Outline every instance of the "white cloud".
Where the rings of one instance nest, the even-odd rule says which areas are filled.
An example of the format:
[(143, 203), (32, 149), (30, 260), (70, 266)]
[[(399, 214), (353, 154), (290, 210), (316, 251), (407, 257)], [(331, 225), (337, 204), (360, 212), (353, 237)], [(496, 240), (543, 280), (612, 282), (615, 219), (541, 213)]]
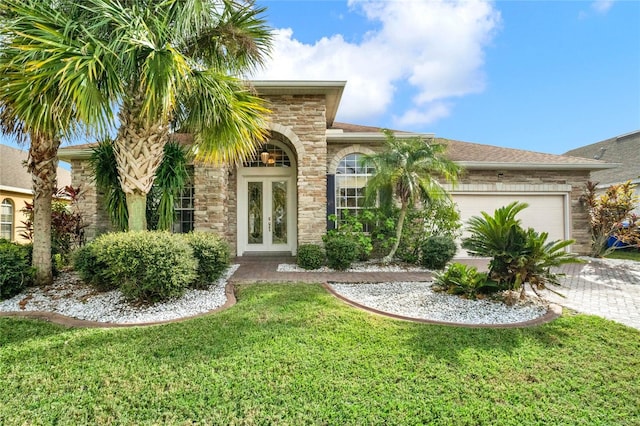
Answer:
[[(348, 42), (339, 34), (327, 36), (309, 45), (296, 40), (292, 29), (279, 29), (276, 34), (274, 53), (265, 70), (252, 77), (260, 79), (348, 80), (339, 112), (339, 120), (356, 121), (387, 114), (397, 116), (400, 124), (428, 124), (448, 115), (452, 105), (441, 101), (482, 91), (485, 86), (483, 70), (484, 52), (500, 24), (500, 15), (491, 2), (480, 0), (402, 0), (387, 1), (366, 0), (349, 0), (353, 13), (361, 13), (374, 24), (376, 29), (363, 34), (362, 41), (355, 43)], [(399, 87), (408, 83), (414, 93), (409, 105), (402, 106), (407, 110), (390, 110)]]
[(592, 4), (592, 9), (599, 13), (603, 14), (608, 12), (611, 8), (613, 6), (614, 0), (595, 0)]

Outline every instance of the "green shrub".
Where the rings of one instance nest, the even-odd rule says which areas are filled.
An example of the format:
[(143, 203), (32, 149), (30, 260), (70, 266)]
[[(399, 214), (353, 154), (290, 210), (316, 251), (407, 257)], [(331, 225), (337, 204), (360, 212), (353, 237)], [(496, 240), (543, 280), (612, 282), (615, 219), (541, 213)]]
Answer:
[(110, 233), (100, 236), (92, 244), (97, 263), (106, 268), (99, 273), (108, 285), (119, 288), (127, 300), (147, 302), (155, 302), (179, 296), (183, 293), (185, 289), (193, 284), (197, 277), (198, 263), (194, 256), (193, 249), (181, 235), (164, 232), (145, 232)]
[(198, 267), (197, 271), (198, 277), (192, 287), (202, 288), (215, 281), (223, 275), (224, 271), (230, 266), (230, 250), (227, 242), (216, 234), (200, 232), (192, 232), (187, 234), (181, 234), (186, 240), (193, 250), (193, 253), (198, 262)]
[(73, 254), (73, 267), (83, 281), (98, 288), (99, 290), (104, 291), (113, 289), (118, 287), (113, 283), (105, 278), (108, 267), (104, 262), (100, 262), (96, 253), (97, 249), (97, 243), (92, 242), (76, 250)]
[(9, 241), (5, 239), (0, 239), (0, 299), (7, 299), (21, 292), (27, 286), (32, 284), (35, 271), (30, 265), (30, 257), (29, 248)]
[(435, 282), (434, 289), (445, 291), (451, 294), (463, 295), (471, 299), (475, 299), (479, 293), (486, 293), (499, 290), (497, 283), (489, 280), (486, 273), (481, 273), (474, 267), (458, 263), (452, 263), (445, 272), (435, 274)]
[(358, 243), (354, 239), (344, 235), (336, 234), (328, 234), (323, 238), (324, 240), (328, 266), (337, 270), (344, 270), (349, 268), (353, 262), (358, 259), (359, 249)]
[(438, 270), (443, 269), (446, 265), (454, 256), (457, 250), (456, 244), (450, 237), (444, 236), (431, 236), (424, 241), (421, 247), (421, 263), (425, 268)]
[(297, 256), (297, 265), (304, 269), (310, 270), (317, 269), (323, 266), (325, 262), (325, 253), (322, 247), (316, 244), (304, 244), (299, 246)]
[[(365, 210), (358, 216), (352, 215), (345, 211), (342, 216), (342, 220), (337, 229), (329, 230), (326, 235), (339, 235), (352, 240), (356, 242), (357, 260), (368, 260), (373, 248), (371, 236), (364, 231), (364, 222), (369, 222), (373, 220), (374, 215), (371, 211)], [(330, 215), (328, 220), (337, 222), (337, 215)]]

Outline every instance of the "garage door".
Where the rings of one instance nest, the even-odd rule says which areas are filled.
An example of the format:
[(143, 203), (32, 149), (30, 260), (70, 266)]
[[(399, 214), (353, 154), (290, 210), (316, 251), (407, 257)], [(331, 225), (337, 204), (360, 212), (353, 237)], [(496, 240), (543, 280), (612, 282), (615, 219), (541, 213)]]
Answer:
[[(466, 231), (466, 225), (469, 218), (480, 215), (480, 212), (484, 211), (491, 215), (498, 208), (505, 206), (514, 201), (526, 202), (529, 206), (520, 212), (516, 217), (520, 219), (524, 228), (532, 227), (537, 232), (549, 232), (549, 241), (556, 240), (564, 240), (569, 238), (568, 231), (566, 197), (562, 194), (536, 194), (532, 195), (514, 194), (453, 194), (452, 196), (460, 211), (464, 229), (463, 238), (468, 235)], [(464, 250), (460, 250), (458, 256), (464, 257), (469, 255)]]

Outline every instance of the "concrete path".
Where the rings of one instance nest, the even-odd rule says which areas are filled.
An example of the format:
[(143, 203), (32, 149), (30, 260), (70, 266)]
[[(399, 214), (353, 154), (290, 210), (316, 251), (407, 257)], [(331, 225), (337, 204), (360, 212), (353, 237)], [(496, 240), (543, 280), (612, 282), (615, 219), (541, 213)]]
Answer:
[[(548, 291), (541, 292), (547, 300), (578, 312), (596, 315), (636, 328), (640, 330), (640, 262), (588, 258), (585, 263), (565, 265), (559, 270), (566, 275), (561, 281), (561, 287), (551, 287), (565, 297), (561, 297)], [(399, 281), (429, 281), (433, 277), (427, 272), (299, 272), (276, 272), (279, 263), (295, 263), (295, 258), (289, 257), (276, 258), (262, 257), (243, 257), (235, 259), (234, 263), (239, 263), (240, 267), (229, 281), (233, 283), (276, 282), (376, 282)], [(460, 259), (454, 261), (472, 265), (481, 270), (488, 264), (486, 259)]]

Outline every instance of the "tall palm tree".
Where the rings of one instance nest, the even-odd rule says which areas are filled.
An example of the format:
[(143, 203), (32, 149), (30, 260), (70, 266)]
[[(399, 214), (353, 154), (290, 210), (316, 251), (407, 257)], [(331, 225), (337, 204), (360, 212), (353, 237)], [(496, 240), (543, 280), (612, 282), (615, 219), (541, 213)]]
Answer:
[(396, 137), (392, 131), (385, 129), (385, 148), (382, 152), (365, 156), (363, 161), (373, 165), (375, 172), (371, 179), (367, 182), (365, 193), (366, 199), (370, 202), (375, 199), (380, 191), (391, 193), (400, 204), (400, 212), (396, 230), (396, 240), (389, 254), (383, 258), (383, 262), (391, 262), (399, 246), (407, 210), (417, 202), (427, 203), (434, 199), (448, 196), (438, 179), (443, 178), (451, 183), (455, 183), (462, 171), (460, 167), (445, 157), (446, 145), (419, 137), (403, 138)]
[(104, 26), (104, 34), (109, 40), (121, 81), (119, 112), (120, 125), (114, 145), (120, 182), (126, 197), (130, 230), (146, 229), (146, 197), (151, 187), (171, 129), (193, 133), (199, 159), (220, 162), (238, 162), (254, 152), (256, 144), (266, 136), (264, 116), (268, 111), (262, 100), (255, 96), (238, 76), (261, 64), (270, 49), (271, 34), (261, 15), (264, 10), (247, 3), (228, 0), (203, 0), (196, 2), (169, 0), (161, 2), (133, 0), (124, 3), (90, 0), (83, 13), (90, 20), (100, 21)]
[[(109, 84), (99, 53), (94, 48), (104, 48), (98, 43), (91, 50), (77, 41), (92, 30), (70, 19), (52, 19), (54, 11), (45, 1), (20, 1), (4, 0), (0, 4), (0, 131), (16, 136), (18, 140), (29, 143), (28, 170), (32, 174), (34, 197), (34, 219), (33, 264), (36, 268), (36, 283), (45, 284), (52, 282), (51, 253), (51, 202), (57, 178), (57, 151), (62, 139), (69, 136), (82, 127), (102, 132), (108, 125), (110, 117), (109, 99), (102, 95), (99, 85)], [(64, 44), (67, 49), (58, 49), (59, 44)]]

